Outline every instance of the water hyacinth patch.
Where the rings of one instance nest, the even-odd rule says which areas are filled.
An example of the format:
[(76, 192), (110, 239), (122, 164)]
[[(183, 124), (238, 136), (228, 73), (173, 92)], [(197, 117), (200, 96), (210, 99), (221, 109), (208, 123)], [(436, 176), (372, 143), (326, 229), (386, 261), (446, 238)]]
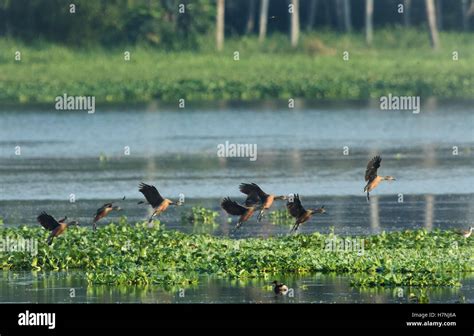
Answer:
[(279, 209), (281, 210), (276, 210), (269, 213), (269, 220), (274, 224), (281, 225), (285, 225), (289, 226), (294, 224), (295, 220), (289, 213), (286, 209)]
[(215, 219), (219, 216), (219, 212), (215, 211), (205, 208), (201, 206), (195, 206), (191, 209), (190, 213), (183, 213), (182, 216), (182, 221), (186, 222), (190, 222), (196, 224), (200, 224), (200, 223), (204, 224), (215, 225), (216, 224)]
[(0, 252), (0, 268), (7, 270), (33, 270), (37, 271), (82, 270), (91, 284), (112, 284), (117, 285), (154, 284), (169, 288), (180, 286), (190, 286), (197, 283), (200, 275), (211, 275), (234, 279), (246, 279), (267, 277), (273, 274), (305, 274), (318, 272), (351, 275), (353, 286), (362, 287), (395, 286), (458, 286), (463, 276), (474, 270), (474, 244), (471, 239), (466, 239), (452, 231), (435, 230), (431, 232), (421, 230), (386, 233), (368, 236), (344, 237), (364, 241), (364, 253), (340, 250), (331, 251), (325, 248), (327, 240), (337, 237), (334, 233), (284, 236), (265, 238), (249, 238), (236, 240), (225, 237), (216, 237), (206, 234), (186, 234), (181, 232), (165, 230), (158, 225), (149, 228), (146, 222), (131, 225), (123, 218), (119, 223), (106, 225), (95, 232), (85, 227), (72, 227), (50, 246), (46, 245), (46, 233), (39, 227), (0, 228), (0, 237), (19, 236), (38, 240), (38, 252), (36, 256), (26, 252)]

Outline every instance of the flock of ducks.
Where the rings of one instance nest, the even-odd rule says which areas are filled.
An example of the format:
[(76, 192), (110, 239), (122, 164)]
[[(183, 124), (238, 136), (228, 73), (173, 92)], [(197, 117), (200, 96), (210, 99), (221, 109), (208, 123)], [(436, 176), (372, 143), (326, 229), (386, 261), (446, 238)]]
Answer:
[[(300, 225), (308, 221), (315, 214), (325, 214), (324, 205), (318, 208), (305, 209), (302, 204), (298, 194), (282, 195), (276, 195), (265, 193), (256, 183), (242, 183), (239, 187), (240, 192), (247, 196), (244, 203), (240, 204), (227, 196), (222, 200), (220, 205), (225, 212), (232, 216), (239, 216), (237, 223), (231, 232), (233, 232), (241, 227), (243, 223), (247, 221), (258, 211), (257, 222), (261, 221), (265, 213), (273, 204), (277, 200), (286, 200), (286, 207), (290, 215), (296, 219), (290, 233), (296, 232)], [(184, 203), (178, 201), (176, 202), (162, 196), (155, 186), (142, 183), (139, 186), (139, 190), (144, 196), (146, 201), (139, 201), (138, 204), (148, 204), (152, 207), (153, 212), (147, 222), (151, 223), (154, 217), (159, 215), (165, 211), (171, 206), (179, 206)], [(50, 246), (54, 238), (64, 233), (69, 225), (79, 225), (77, 221), (66, 222), (67, 217), (57, 220), (46, 212), (42, 212), (37, 218), (38, 221), (50, 234), (47, 239), (47, 244)], [(363, 190), (367, 195), (367, 201), (370, 201), (370, 192), (374, 190), (382, 181), (392, 181), (397, 180), (391, 176), (381, 176), (377, 175), (377, 171), (381, 164), (382, 159), (380, 156), (376, 156), (368, 162), (365, 174), (365, 181), (367, 182)], [(121, 211), (120, 207), (111, 202), (105, 204), (97, 210), (92, 221), (93, 230), (97, 230), (97, 222), (107, 216), (114, 211)], [(272, 283), (274, 295), (286, 295), (289, 290), (287, 286), (275, 280)], [(459, 232), (465, 239), (470, 237), (474, 228), (470, 226), (469, 230)], [(121, 199), (126, 200), (125, 196)]]
[[(286, 200), (286, 208), (295, 221), (290, 233), (296, 232), (301, 225), (311, 219), (314, 214), (325, 214), (326, 212), (324, 205), (317, 208), (305, 209), (302, 204), (298, 194), (282, 195), (275, 195), (264, 192), (256, 183), (242, 183), (239, 187), (240, 192), (247, 196), (244, 203), (240, 204), (227, 196), (222, 200), (220, 205), (225, 212), (230, 215), (239, 217), (237, 223), (231, 232), (234, 232), (241, 227), (243, 223), (247, 221), (258, 211), (257, 222), (261, 221), (265, 213), (273, 204), (277, 200)], [(138, 202), (138, 204), (148, 204), (152, 207), (153, 212), (147, 222), (151, 223), (154, 217), (159, 215), (165, 211), (171, 206), (180, 206), (184, 204), (179, 201), (176, 202), (162, 196), (155, 186), (141, 183), (138, 190), (144, 195), (145, 201)], [(36, 219), (50, 234), (47, 240), (48, 245), (52, 244), (53, 239), (64, 233), (69, 225), (79, 225), (77, 221), (66, 222), (67, 217), (57, 220), (46, 212), (42, 212)], [(376, 173), (380, 167), (382, 159), (380, 156), (376, 156), (368, 162), (365, 174), (365, 178), (366, 184), (363, 191), (367, 193), (367, 201), (370, 201), (370, 192), (374, 190), (382, 181), (392, 181), (396, 180), (393, 176), (380, 176)], [(120, 206), (114, 205), (114, 201), (106, 204), (99, 208), (93, 218), (92, 223), (93, 229), (97, 230), (97, 222), (107, 216), (112, 212), (121, 210)], [(469, 230), (460, 232), (466, 239), (472, 234), (473, 228), (470, 226)], [(121, 200), (125, 200), (124, 196)]]

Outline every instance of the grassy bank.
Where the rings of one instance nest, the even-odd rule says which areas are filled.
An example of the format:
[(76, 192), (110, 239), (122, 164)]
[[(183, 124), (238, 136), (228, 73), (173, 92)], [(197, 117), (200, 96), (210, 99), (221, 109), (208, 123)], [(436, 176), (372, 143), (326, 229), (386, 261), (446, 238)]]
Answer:
[[(388, 94), (434, 96), (445, 98), (472, 98), (474, 94), (474, 34), (441, 33), (442, 50), (434, 53), (429, 47), (426, 32), (396, 28), (377, 32), (373, 48), (366, 48), (362, 34), (343, 35), (327, 32), (303, 36), (300, 47), (296, 50), (288, 50), (286, 36), (273, 36), (260, 46), (255, 37), (227, 41), (225, 50), (219, 54), (213, 50), (213, 40), (209, 38), (203, 39), (199, 52), (180, 52), (168, 53), (142, 47), (125, 47), (112, 50), (76, 50), (46, 43), (25, 44), (18, 41), (0, 40), (0, 102), (27, 103), (40, 102), (53, 104), (55, 97), (64, 93), (71, 95), (95, 95), (97, 103), (114, 102), (143, 102), (155, 99), (174, 101), (181, 98), (192, 100), (253, 99), (298, 97), (316, 99), (366, 99)], [(124, 50), (131, 51), (131, 59), (128, 63), (122, 59)], [(13, 57), (16, 50), (21, 51), (21, 62), (15, 62)], [(349, 50), (351, 60), (343, 61), (341, 54)], [(452, 61), (452, 51), (459, 51), (459, 61)], [(233, 51), (239, 51), (240, 61), (234, 61)]]
[[(50, 246), (44, 244), (47, 233), (40, 227), (0, 228), (0, 237), (14, 239), (19, 237), (38, 239), (38, 255), (25, 252), (0, 253), (0, 268), (14, 270), (31, 270), (39, 272), (50, 270), (84, 270), (90, 283), (131, 284), (156, 284), (164, 287), (185, 286), (198, 282), (198, 275), (209, 274), (229, 278), (241, 278), (272, 277), (276, 274), (305, 274), (313, 272), (348, 274), (352, 276), (352, 285), (365, 287), (386, 286), (458, 286), (463, 273), (474, 271), (472, 260), (474, 253), (473, 239), (466, 239), (450, 231), (436, 231), (429, 233), (423, 230), (400, 232), (359, 237), (339, 237), (332, 234), (320, 234), (285, 236), (265, 239), (255, 238), (236, 240), (202, 234), (192, 235), (156, 228), (148, 228), (143, 224), (129, 225), (124, 217), (120, 223), (107, 225), (94, 232), (88, 228), (74, 227)], [(351, 249), (329, 248), (328, 242), (341, 242), (341, 238), (358, 243), (360, 247)]]

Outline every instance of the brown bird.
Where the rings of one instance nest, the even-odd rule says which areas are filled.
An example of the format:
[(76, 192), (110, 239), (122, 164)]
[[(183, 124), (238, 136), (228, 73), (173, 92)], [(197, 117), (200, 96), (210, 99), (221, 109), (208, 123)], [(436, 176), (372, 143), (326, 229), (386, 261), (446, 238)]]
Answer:
[(236, 230), (253, 215), (257, 207), (258, 203), (256, 203), (256, 199), (251, 198), (247, 198), (245, 205), (243, 205), (231, 200), (228, 196), (221, 201), (221, 207), (230, 215), (236, 216), (240, 216), (238, 221), (232, 232)]
[(288, 198), (284, 195), (280, 196), (277, 196), (270, 194), (265, 193), (257, 184), (253, 183), (250, 184), (246, 183), (241, 183), (239, 187), (240, 191), (248, 196), (247, 199), (253, 200), (258, 199), (261, 203), (261, 208), (258, 216), (256, 221), (260, 221), (263, 217), (264, 212), (272, 206), (274, 200), (285, 200)]
[(397, 180), (391, 176), (378, 176), (377, 171), (380, 166), (382, 159), (379, 155), (374, 157), (368, 163), (365, 173), (365, 180), (367, 183), (364, 189), (364, 192), (367, 192), (367, 201), (369, 201), (370, 197), (369, 193), (382, 181), (388, 181)]
[(285, 295), (287, 294), (289, 289), (288, 288), (287, 286), (275, 280), (275, 281), (272, 282), (273, 286), (273, 290), (276, 295)]
[[(145, 184), (144, 182), (139, 185), (139, 190), (144, 196), (148, 204), (150, 204), (154, 211), (148, 221), (150, 224), (153, 219), (153, 217), (158, 215), (165, 211), (170, 205), (180, 206), (183, 203), (179, 202), (174, 202), (167, 198), (163, 198), (155, 187), (155, 186)], [(147, 203), (141, 200), (138, 204), (142, 204)]]
[(297, 218), (293, 227), (290, 231), (290, 233), (298, 231), (299, 226), (307, 221), (311, 218), (313, 214), (317, 213), (322, 214), (326, 213), (325, 208), (324, 210), (324, 205), (319, 208), (306, 210), (302, 205), (298, 194), (295, 194), (291, 200), (291, 196), (287, 202), (287, 208), (289, 212), (292, 217)]
[[(101, 219), (107, 216), (110, 212), (115, 211), (119, 211), (122, 209), (118, 206), (113, 206), (113, 202), (109, 202), (111, 203), (106, 203), (101, 207), (97, 210), (95, 216), (93, 220), (93, 228), (94, 232), (97, 228), (97, 224), (96, 223)], [(121, 199), (125, 201), (125, 196)]]
[(37, 221), (47, 230), (51, 232), (47, 240), (47, 244), (50, 246), (55, 236), (56, 237), (65, 232), (65, 231), (69, 225), (78, 225), (78, 221), (72, 221), (68, 223), (65, 222), (67, 218), (66, 216), (58, 221), (53, 217), (45, 212), (43, 212), (37, 217)]

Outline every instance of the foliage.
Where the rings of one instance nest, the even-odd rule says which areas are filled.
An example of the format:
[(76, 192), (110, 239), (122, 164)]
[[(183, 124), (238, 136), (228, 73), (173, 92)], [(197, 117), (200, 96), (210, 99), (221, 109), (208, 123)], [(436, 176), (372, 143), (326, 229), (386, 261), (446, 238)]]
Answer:
[(164, 287), (183, 286), (196, 283), (199, 275), (206, 274), (229, 278), (244, 279), (268, 276), (274, 274), (301, 274), (317, 272), (341, 274), (352, 274), (353, 286), (457, 286), (465, 273), (474, 271), (472, 260), (474, 253), (474, 242), (451, 231), (436, 230), (429, 233), (424, 230), (384, 233), (377, 235), (345, 238), (364, 239), (364, 253), (353, 251), (336, 251), (327, 249), (327, 240), (337, 238), (333, 233), (326, 235), (320, 234), (283, 236), (270, 238), (249, 238), (238, 240), (201, 234), (192, 234), (163, 230), (158, 227), (148, 228), (146, 223), (138, 223), (133, 226), (123, 220), (119, 223), (107, 225), (94, 232), (87, 228), (73, 227), (50, 246), (45, 244), (46, 232), (38, 227), (0, 228), (0, 237), (18, 237), (39, 239), (38, 255), (25, 252), (0, 253), (0, 268), (16, 270), (85, 270), (88, 281), (92, 283), (127, 284), (157, 284)]
[(195, 206), (191, 209), (190, 213), (183, 213), (182, 216), (182, 220), (185, 222), (190, 222), (196, 224), (205, 224), (214, 225), (216, 224), (215, 220), (219, 215), (219, 213), (210, 209), (205, 208), (201, 206)]
[[(100, 45), (109, 46), (130, 44), (134, 45), (141, 44), (169, 49), (193, 49), (197, 47), (197, 34), (207, 34), (214, 22), (213, 18), (215, 10), (213, 1), (207, 0), (170, 0), (166, 1), (152, 0), (127, 0), (99, 1), (77, 0), (71, 3), (54, 0), (21, 0), (11, 1), (5, 0), (0, 2), (0, 35), (14, 36), (28, 42), (34, 42), (38, 40), (54, 41), (65, 45), (87, 47)], [(178, 4), (186, 5), (185, 13), (178, 13)], [(72, 3), (75, 7), (71, 8)]]
[[(72, 3), (58, 0), (0, 0), (0, 35), (31, 41), (39, 39), (72, 46), (83, 46), (103, 45), (108, 46), (145, 44), (163, 49), (195, 49), (199, 38), (212, 35), (215, 28), (216, 0), (117, 0), (101, 1), (77, 0)], [(254, 13), (249, 12), (250, 1), (234, 0), (226, 0), (225, 5), (225, 28), (227, 36), (239, 36), (257, 35), (259, 6), (255, 6)], [(314, 22), (310, 23), (310, 16), (311, 1), (299, 1), (301, 27), (311, 32), (315, 28), (319, 31), (324, 28), (340, 32), (342, 27), (341, 9), (336, 1), (320, 1), (314, 13)], [(374, 20), (375, 27), (374, 36), (377, 45), (379, 37), (383, 42), (385, 37), (379, 32), (396, 23), (400, 23), (402, 15), (393, 9), (398, 6), (399, 0), (380, 0), (375, 3)], [(286, 35), (290, 25), (290, 17), (287, 1), (275, 0), (270, 2), (268, 26), (269, 35), (276, 33)], [(413, 1), (410, 6), (411, 25), (420, 29), (419, 38), (423, 44), (428, 43), (428, 30), (426, 26), (426, 13), (424, 1)], [(460, 6), (451, 6), (445, 3), (437, 13), (442, 15), (443, 28), (451, 31), (463, 29)], [(365, 1), (351, 1), (351, 14), (353, 31), (363, 31), (365, 23)], [(249, 15), (253, 16), (256, 23), (251, 31), (247, 32)], [(321, 43), (308, 43), (310, 50), (321, 50)], [(387, 40), (395, 43), (401, 36), (394, 38), (391, 34)], [(285, 38), (283, 45), (289, 46), (289, 39)], [(71, 13), (71, 4), (75, 4), (75, 12)]]
[(289, 213), (286, 209), (281, 209), (279, 210), (271, 211), (269, 214), (269, 219), (271, 223), (279, 225), (293, 225), (295, 221), (295, 220)]
[[(188, 100), (255, 100), (273, 98), (286, 100), (290, 97), (314, 99), (370, 99), (391, 93), (395, 95), (419, 95), (423, 98), (431, 96), (442, 98), (469, 98), (474, 96), (474, 69), (471, 65), (474, 60), (474, 44), (470, 35), (447, 33), (441, 34), (444, 48), (441, 53), (432, 53), (428, 44), (415, 48), (394, 48), (387, 37), (387, 45), (374, 50), (364, 47), (362, 36), (356, 35), (350, 41), (333, 33), (318, 36), (327, 46), (337, 52), (333, 55), (329, 54), (313, 55), (313, 50), (286, 51), (271, 47), (274, 39), (276, 46), (282, 46), (281, 37), (276, 35), (261, 47), (255, 39), (229, 41), (223, 53), (217, 55), (212, 48), (198, 53), (180, 52), (157, 52), (144, 47), (113, 50), (96, 49), (81, 51), (43, 43), (38, 48), (10, 40), (0, 40), (0, 102), (25, 103), (46, 103), (54, 107), (55, 97), (64, 93), (71, 95), (94, 95), (97, 104), (113, 102), (143, 102), (155, 99), (172, 102), (182, 98)], [(350, 50), (350, 60), (346, 62), (341, 59), (343, 50)], [(22, 58), (20, 62), (14, 62), (13, 57), (16, 50), (21, 50)], [(461, 58), (454, 62), (451, 56), (452, 50), (457, 50)], [(131, 61), (124, 61), (124, 50), (131, 51)], [(240, 53), (240, 61), (234, 61), (233, 53), (237, 49)]]

